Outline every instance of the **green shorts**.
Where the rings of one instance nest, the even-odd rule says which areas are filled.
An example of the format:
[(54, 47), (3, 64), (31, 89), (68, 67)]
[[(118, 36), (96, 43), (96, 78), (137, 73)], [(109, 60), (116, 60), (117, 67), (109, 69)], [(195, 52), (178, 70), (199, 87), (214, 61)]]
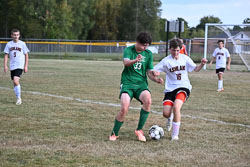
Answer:
[(149, 90), (147, 85), (145, 84), (139, 86), (131, 87), (131, 85), (125, 85), (121, 84), (120, 89), (120, 93), (119, 98), (121, 98), (122, 93), (126, 93), (130, 96), (131, 100), (134, 98), (138, 100), (138, 101), (142, 103), (140, 99), (139, 98), (142, 91), (147, 90), (150, 92), (150, 90)]

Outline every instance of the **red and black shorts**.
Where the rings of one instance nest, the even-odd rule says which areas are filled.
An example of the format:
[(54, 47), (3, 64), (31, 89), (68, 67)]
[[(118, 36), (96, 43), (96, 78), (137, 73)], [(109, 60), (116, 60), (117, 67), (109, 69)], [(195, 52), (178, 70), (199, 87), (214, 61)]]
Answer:
[(173, 106), (174, 101), (177, 99), (179, 99), (183, 101), (183, 103), (187, 100), (190, 94), (190, 90), (186, 88), (180, 88), (176, 89), (171, 92), (166, 92), (163, 100), (163, 104), (164, 106), (167, 105)]

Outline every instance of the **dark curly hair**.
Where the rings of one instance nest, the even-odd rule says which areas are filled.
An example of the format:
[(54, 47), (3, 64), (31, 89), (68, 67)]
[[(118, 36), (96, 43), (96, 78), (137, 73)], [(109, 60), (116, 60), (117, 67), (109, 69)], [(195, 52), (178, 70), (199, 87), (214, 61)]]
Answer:
[(140, 32), (137, 37), (136, 40), (138, 42), (142, 44), (147, 44), (145, 43), (151, 44), (152, 40), (152, 38), (150, 34), (151, 33), (145, 32)]

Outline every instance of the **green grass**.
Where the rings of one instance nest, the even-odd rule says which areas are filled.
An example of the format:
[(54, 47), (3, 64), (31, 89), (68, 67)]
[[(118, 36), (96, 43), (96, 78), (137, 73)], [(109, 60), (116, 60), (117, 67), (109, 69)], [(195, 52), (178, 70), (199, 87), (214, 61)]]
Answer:
[[(182, 111), (182, 121), (179, 142), (170, 142), (170, 134), (166, 133), (165, 137), (158, 141), (151, 140), (147, 136), (147, 143), (137, 142), (134, 132), (138, 122), (139, 110), (130, 110), (121, 129), (119, 141), (113, 142), (107, 140), (112, 129), (115, 116), (120, 108), (104, 105), (108, 103), (120, 104), (118, 100), (120, 76), (123, 66), (121, 61), (103, 61), (36, 59), (30, 59), (29, 73), (24, 73), (21, 80), (23, 104), (19, 106), (15, 106), (15, 99), (13, 90), (0, 89), (0, 166), (6, 167), (21, 166), (29, 167), (44, 166), (162, 166), (250, 166), (250, 128), (229, 124), (231, 123), (250, 125), (250, 86), (250, 73), (245, 71), (245, 66), (233, 65), (231, 71), (226, 71), (224, 75), (224, 82), (225, 92), (220, 93), (216, 92), (217, 86), (217, 78), (214, 68), (199, 72), (190, 72), (190, 78), (193, 88), (190, 98), (184, 105)], [(149, 86), (152, 93), (152, 109), (161, 112), (161, 103), (163, 96), (163, 86), (150, 81)], [(155, 123), (165, 128), (165, 121), (161, 115), (151, 113), (144, 128), (145, 132)], [(55, 95), (93, 101), (104, 102), (103, 105), (89, 102), (82, 102), (43, 95), (37, 95), (27, 91), (33, 91)], [(0, 86), (6, 88), (13, 88), (9, 73), (5, 74), (0, 70)], [(201, 119), (192, 119), (186, 116), (193, 116), (222, 121), (228, 124), (222, 124)], [(137, 101), (133, 100), (131, 106), (141, 107)], [(3, 59), (0, 59), (0, 64), (3, 64)]]

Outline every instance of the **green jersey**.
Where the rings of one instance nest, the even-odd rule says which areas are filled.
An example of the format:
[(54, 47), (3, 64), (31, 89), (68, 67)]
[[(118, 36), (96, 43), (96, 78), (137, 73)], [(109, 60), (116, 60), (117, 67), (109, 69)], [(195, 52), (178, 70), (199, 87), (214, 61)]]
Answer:
[(125, 49), (124, 52), (123, 59), (127, 59), (132, 60), (136, 59), (136, 57), (140, 54), (142, 55), (142, 60), (139, 62), (133, 64), (133, 65), (125, 67), (122, 73), (121, 79), (121, 83), (124, 87), (125, 85), (132, 88), (138, 88), (142, 85), (148, 85), (147, 78), (147, 70), (149, 70), (153, 69), (153, 56), (151, 51), (147, 49), (141, 53), (137, 53), (135, 47), (135, 45), (134, 45)]

